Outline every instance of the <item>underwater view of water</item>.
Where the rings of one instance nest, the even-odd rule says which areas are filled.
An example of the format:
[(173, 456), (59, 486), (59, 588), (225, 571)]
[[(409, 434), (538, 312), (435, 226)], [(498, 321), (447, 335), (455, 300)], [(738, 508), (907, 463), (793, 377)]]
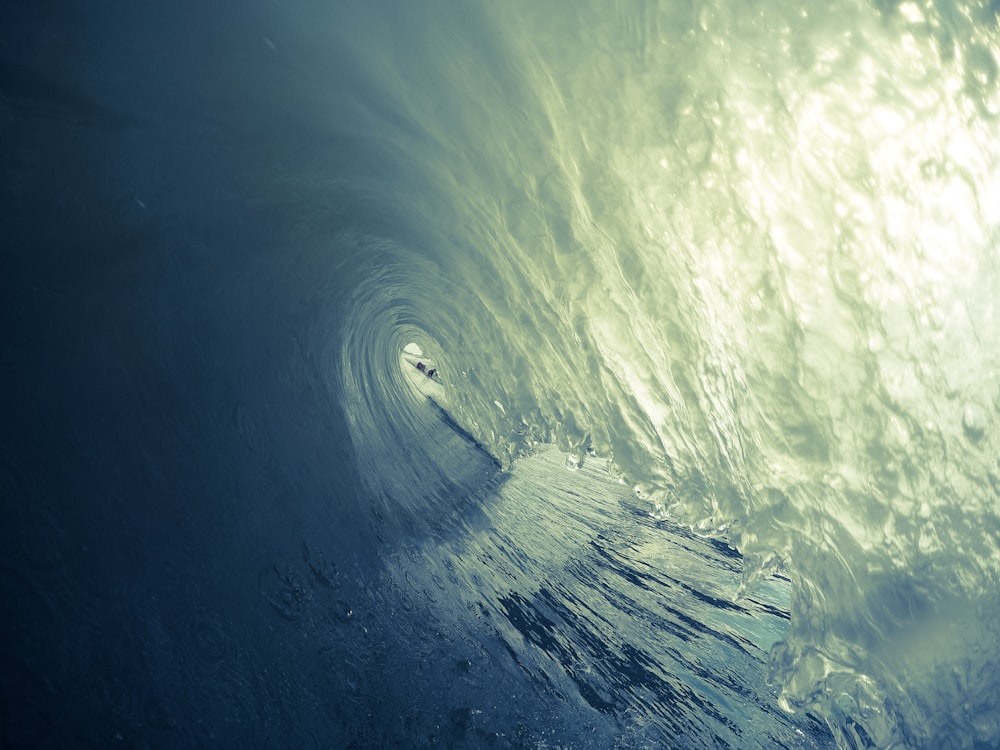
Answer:
[(0, 191), (3, 243), (0, 420), (0, 746), (17, 747), (1000, 748), (1000, 7), (995, 2), (586, 0), (576, 2), (344, 0), (139, 3), (74, 1), (0, 6)]

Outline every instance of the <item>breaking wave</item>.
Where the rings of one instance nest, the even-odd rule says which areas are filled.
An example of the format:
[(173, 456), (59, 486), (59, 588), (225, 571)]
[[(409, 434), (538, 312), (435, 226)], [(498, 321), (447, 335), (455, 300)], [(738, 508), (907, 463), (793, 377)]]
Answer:
[[(997, 241), (1000, 213), (990, 198), (1000, 189), (996, 17), (987, 5), (876, 4), (839, 3), (818, 8), (720, 3), (643, 5), (643, 13), (609, 12), (605, 2), (556, 10), (509, 2), (482, 16), (398, 17), (376, 37), (345, 38), (394, 114), (369, 106), (365, 125), (395, 147), (401, 177), (379, 205), (404, 205), (402, 231), (355, 239), (367, 259), (349, 307), (339, 362), (357, 446), (375, 462), (437, 467), (442, 476), (420, 478), (420, 485), (447, 480), (451, 467), (412, 437), (420, 433), (399, 354), (412, 341), (437, 365), (453, 421), (516, 476), (518, 459), (551, 442), (570, 456), (570, 464), (606, 459), (650, 513), (729, 540), (746, 558), (742, 583), (732, 596), (749, 595), (761, 577), (780, 570), (791, 579), (791, 626), (769, 657), (783, 708), (823, 715), (843, 746), (958, 746), (997, 740), (1000, 546), (997, 414), (1000, 410)], [(388, 498), (401, 495), (397, 472), (371, 470)]]

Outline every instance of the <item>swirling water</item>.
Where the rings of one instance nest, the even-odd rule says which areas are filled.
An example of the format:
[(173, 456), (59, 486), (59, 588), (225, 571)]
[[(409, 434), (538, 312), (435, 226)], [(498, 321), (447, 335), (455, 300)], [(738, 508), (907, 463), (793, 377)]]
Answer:
[[(990, 747), (1000, 743), (998, 653), (1000, 332), (997, 319), (1000, 16), (991, 3), (608, 3), (300, 2), (232, 8), (182, 4), (156, 10), (109, 3), (87, 12), (6, 9), (3, 126), (15, 148), (4, 163), (13, 248), (4, 290), (11, 304), (3, 475), (10, 561), (4, 597), (24, 612), (7, 643), (35, 644), (12, 653), (0, 694), (20, 709), (11, 744), (42, 736), (53, 708), (85, 674), (100, 674), (96, 718), (67, 718), (54, 727), (90, 741), (144, 735), (175, 744), (239, 742), (333, 745), (678, 746)], [(400, 354), (413, 342), (440, 373), (432, 389)], [(97, 643), (110, 626), (127, 649), (106, 653)], [(49, 639), (65, 641), (50, 666), (38, 666)], [(179, 694), (200, 695), (199, 708), (180, 709)], [(171, 674), (154, 690), (142, 675)]]

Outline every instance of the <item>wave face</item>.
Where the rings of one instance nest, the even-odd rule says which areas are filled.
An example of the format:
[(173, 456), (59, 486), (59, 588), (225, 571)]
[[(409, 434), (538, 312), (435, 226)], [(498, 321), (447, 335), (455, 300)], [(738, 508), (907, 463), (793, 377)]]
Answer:
[(397, 19), (408, 39), (385, 47), (378, 37), (354, 40), (360, 56), (378, 48), (377, 72), (394, 71), (386, 96), (399, 107), (408, 165), (427, 182), (416, 200), (435, 236), (389, 260), (395, 282), (376, 275), (363, 288), (404, 321), (385, 321), (384, 353), (416, 338), (448, 374), (454, 417), (505, 463), (540, 442), (553, 442), (575, 456), (607, 456), (652, 510), (700, 529), (724, 532), (745, 557), (744, 589), (769, 570), (784, 566), (792, 580), (792, 628), (770, 656), (784, 707), (819, 712), (845, 746), (956, 746), (998, 740), (997, 632), (1000, 470), (995, 423), (1000, 409), (997, 235), (1000, 215), (989, 199), (998, 185), (997, 19), (991, 6), (839, 3), (820, 9), (759, 5), (662, 3), (611, 11), (605, 2), (546, 10), (516, 3), (467, 19)]
[[(4, 595), (24, 613), (7, 642), (25, 644), (0, 692), (23, 716), (9, 741), (38, 743), (63, 688), (96, 669), (110, 675), (93, 697), (99, 719), (63, 719), (56, 729), (100, 743), (99, 721), (176, 743), (267, 743), (292, 731), (308, 742), (526, 745), (804, 747), (850, 747), (982, 747), (1000, 744), (1000, 319), (1000, 205), (1000, 16), (992, 3), (835, 2), (818, 5), (726, 2), (421, 3), (250, 3), (239, 16), (196, 6), (146, 16), (122, 7), (60, 17), (83, 41), (59, 52), (59, 22), (10, 8), (6, 36), (42, 40), (50, 57), (18, 44), (0, 70), (8, 136), (20, 146), (5, 162), (14, 247), (4, 290), (19, 314), (9, 320), (3, 478), (11, 572)], [(126, 700), (126, 689), (173, 658), (183, 666), (156, 689), (200, 696), (195, 733), (181, 741), (167, 694)], [(109, 627), (136, 656), (95, 656)], [(62, 638), (79, 637), (40, 668), (46, 633)], [(412, 343), (439, 373), (431, 382), (403, 354)], [(108, 538), (132, 540), (93, 558)]]

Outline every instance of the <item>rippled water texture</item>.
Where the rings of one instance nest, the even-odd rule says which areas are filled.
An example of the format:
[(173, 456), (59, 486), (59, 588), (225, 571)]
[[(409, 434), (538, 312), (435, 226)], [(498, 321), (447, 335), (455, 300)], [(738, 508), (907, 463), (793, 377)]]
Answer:
[(366, 746), (791, 747), (967, 748), (1000, 745), (1000, 347), (998, 241), (1000, 225), (1000, 14), (991, 2), (507, 2), (493, 3), (295, 0), (290, 3), (6, 6), (0, 12), (0, 197), (4, 208), (0, 562), (5, 608), (0, 682), (9, 745), (109, 744)]

